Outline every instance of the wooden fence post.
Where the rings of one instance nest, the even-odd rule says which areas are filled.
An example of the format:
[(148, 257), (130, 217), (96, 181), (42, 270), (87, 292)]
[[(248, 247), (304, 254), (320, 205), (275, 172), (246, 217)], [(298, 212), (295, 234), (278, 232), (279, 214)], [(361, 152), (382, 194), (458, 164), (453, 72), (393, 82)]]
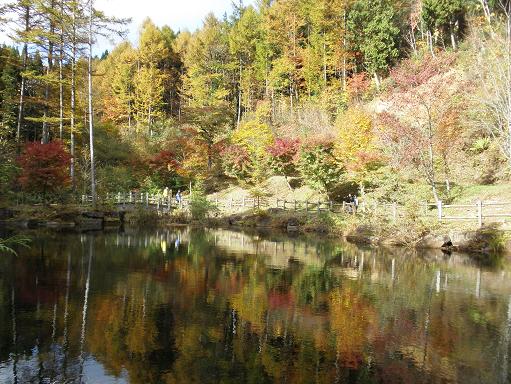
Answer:
[(397, 219), (397, 205), (395, 201), (392, 206), (392, 210), (393, 220), (396, 221)]
[(243, 207), (244, 209), (246, 205), (246, 201), (245, 197), (243, 197), (242, 202)]
[(331, 213), (332, 212), (334, 212), (334, 205), (333, 201), (330, 201), (329, 203)]
[(438, 211), (438, 218), (439, 222), (441, 222), (443, 217), (443, 207), (442, 202), (440, 199), (437, 203)]
[(294, 210), (297, 211), (297, 202), (298, 201), (294, 200)]
[(477, 206), (478, 214), (477, 212), (478, 218), (478, 223), (479, 227), (482, 227), (483, 225), (483, 202), (480, 200), (478, 200), (477, 202)]
[(149, 205), (149, 194), (150, 193), (146, 192), (146, 207), (150, 206)]
[(310, 211), (309, 210), (309, 204), (308, 199), (305, 203), (306, 205), (306, 212)]
[(317, 207), (318, 215), (321, 211), (321, 203), (322, 202), (318, 201), (318, 205)]
[(283, 209), (285, 212), (286, 208), (286, 200), (284, 200), (283, 205)]

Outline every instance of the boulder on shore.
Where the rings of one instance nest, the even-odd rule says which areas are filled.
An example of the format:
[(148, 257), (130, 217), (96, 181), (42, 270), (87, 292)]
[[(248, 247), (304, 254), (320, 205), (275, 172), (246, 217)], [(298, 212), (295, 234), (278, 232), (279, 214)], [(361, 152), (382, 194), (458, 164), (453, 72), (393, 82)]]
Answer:
[(452, 242), (449, 236), (445, 235), (440, 235), (428, 234), (420, 240), (416, 245), (417, 248), (428, 249), (437, 249), (448, 248), (452, 246)]

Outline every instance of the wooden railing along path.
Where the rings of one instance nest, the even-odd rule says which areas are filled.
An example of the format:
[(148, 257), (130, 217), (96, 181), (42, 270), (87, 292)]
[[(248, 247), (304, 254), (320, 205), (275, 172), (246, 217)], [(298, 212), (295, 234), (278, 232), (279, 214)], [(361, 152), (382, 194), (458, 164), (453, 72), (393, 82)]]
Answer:
[[(239, 199), (229, 198), (224, 199), (214, 198), (209, 199), (219, 210), (232, 213), (244, 211), (248, 209), (267, 209), (274, 208), (289, 211), (316, 213), (326, 212), (343, 213), (350, 213), (354, 214), (358, 212), (385, 215), (394, 220), (405, 215), (405, 207), (396, 203), (387, 203), (377, 202), (367, 203), (363, 202), (357, 207), (352, 203), (336, 203), (331, 201), (287, 200), (262, 197), (244, 197)], [(474, 204), (445, 204), (440, 201), (436, 203), (425, 203), (422, 208), (422, 212), (418, 212), (418, 216), (435, 218), (439, 221), (475, 221), (481, 226), (486, 222), (511, 219), (511, 202), (490, 202), (478, 201)], [(183, 196), (180, 202), (176, 201), (175, 196), (169, 195), (165, 197), (161, 195), (155, 195), (147, 193), (120, 193), (114, 194), (108, 194), (102, 198), (98, 198), (98, 202), (127, 206), (140, 206), (160, 210), (169, 210), (177, 208), (185, 208), (189, 206), (189, 196)], [(92, 204), (92, 196), (83, 195), (80, 202), (84, 205)]]

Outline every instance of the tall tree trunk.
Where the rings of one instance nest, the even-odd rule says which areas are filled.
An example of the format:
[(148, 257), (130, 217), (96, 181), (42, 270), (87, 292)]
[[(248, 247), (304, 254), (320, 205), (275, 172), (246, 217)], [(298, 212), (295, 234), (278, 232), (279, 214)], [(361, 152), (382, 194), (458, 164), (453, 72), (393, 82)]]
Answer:
[(242, 70), (243, 72), (242, 60), (240, 56), (239, 69), (239, 79), (238, 98), (238, 103), (237, 120), (237, 124), (239, 127), (241, 120), (242, 98)]
[(432, 56), (434, 57), (435, 56), (433, 40), (433, 36), (431, 31), (429, 29), (427, 32), (427, 39), (428, 47)]
[(88, 103), (89, 137), (90, 159), (91, 194), (94, 208), (97, 204), (96, 184), (95, 173), (94, 146), (94, 137), (93, 114), (93, 99), (92, 76), (92, 59), (93, 51), (92, 53), (93, 43), (93, 0), (90, 0), (89, 5), (89, 20), (88, 43), (89, 48), (88, 57)]
[[(24, 104), (25, 82), (25, 77), (22, 73), (21, 80), (20, 95), (18, 113), (17, 127), (16, 136), (16, 143), (19, 151), (20, 150), (21, 130), (23, 120)], [(25, 42), (23, 46), (22, 61), (22, 71), (26, 70), (28, 59), (28, 44)], [(25, 32), (29, 32), (30, 28), (30, 8), (27, 4), (25, 7), (25, 15), (24, 19), (25, 23)]]
[(77, 5), (73, 4), (72, 17), (72, 36), (71, 59), (71, 105), (70, 128), (70, 153), (71, 157), (70, 162), (70, 172), (73, 190), (76, 191), (75, 164), (75, 124), (76, 102), (76, 66), (77, 44), (77, 33), (76, 6)]
[(453, 22), (451, 22), (450, 25), (450, 32), (451, 44), (454, 51), (455, 49), (456, 51), (457, 47), (455, 32), (455, 26)]
[[(53, 57), (54, 43), (53, 41), (55, 29), (54, 16), (50, 14), (50, 24), (48, 41), (47, 66), (47, 72), (46, 70), (47, 77), (45, 87), (45, 91), (44, 95), (45, 101), (44, 111), (42, 139), (42, 143), (45, 144), (49, 142), (50, 138), (49, 125), (48, 120), (50, 111), (49, 110), (50, 87), (49, 80), (53, 67)], [(51, 9), (54, 10), (55, 2), (56, 1), (52, 0), (51, 3)]]
[(374, 75), (374, 79), (376, 86), (376, 87), (379, 92), (381, 85), (381, 81), (379, 76), (378, 73), (375, 72)]
[[(64, 27), (63, 25), (64, 21), (60, 20), (60, 29), (59, 62), (59, 137), (61, 141), (63, 138), (64, 114), (64, 100), (63, 77), (63, 72), (64, 50)], [(60, 17), (63, 18), (64, 16), (64, 0), (60, 0)]]
[(480, 0), (481, 6), (482, 6), (485, 17), (489, 25), (491, 26), (491, 14), (489, 6), (487, 0)]
[(427, 171), (426, 169), (427, 174), (427, 178), (430, 184), (435, 201), (437, 203), (439, 202), (439, 198), (435, 183), (435, 168), (434, 159), (433, 140), (434, 136), (433, 131), (433, 123), (430, 109), (427, 106), (428, 120), (428, 158)]

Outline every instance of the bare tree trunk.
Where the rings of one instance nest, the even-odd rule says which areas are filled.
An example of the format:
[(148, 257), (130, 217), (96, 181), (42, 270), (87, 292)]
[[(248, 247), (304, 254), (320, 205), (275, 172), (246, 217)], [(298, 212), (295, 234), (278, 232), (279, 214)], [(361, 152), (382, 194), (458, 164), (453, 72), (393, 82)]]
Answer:
[(379, 76), (378, 73), (375, 72), (374, 74), (374, 78), (377, 90), (379, 91), (381, 86), (381, 81)]
[(431, 31), (429, 29), (427, 32), (427, 41), (430, 52), (433, 57), (435, 56), (433, 40), (433, 36)]
[[(19, 150), (20, 141), (21, 137), (21, 130), (23, 118), (24, 106), (25, 81), (25, 77), (22, 73), (21, 79), (20, 94), (20, 98), (18, 112), (18, 116), (16, 136), (16, 142)], [(27, 62), (27, 55), (28, 57), (27, 51), (28, 49), (27, 44), (24, 44), (23, 53), (23, 70), (27, 69), (26, 68)]]
[(408, 33), (409, 37), (409, 42), (415, 56), (416, 53), (417, 55), (417, 46), (414, 27), (410, 27), (410, 29)]
[[(52, 71), (53, 67), (53, 55), (54, 45), (53, 41), (55, 29), (54, 16), (50, 14), (50, 28), (48, 40), (48, 53), (47, 62), (48, 64), (46, 73), (48, 78), (46, 79), (45, 90), (45, 102), (44, 111), (42, 139), (42, 143), (45, 144), (49, 143), (50, 136), (48, 119), (50, 111), (49, 110), (50, 86), (49, 81), (49, 77)], [(55, 1), (53, 0), (51, 2), (51, 9), (53, 10), (55, 5)]]
[(428, 120), (428, 162), (427, 167), (430, 169), (427, 169), (427, 177), (431, 187), (435, 202), (439, 203), (439, 198), (435, 183), (435, 178), (436, 180), (435, 173), (434, 157), (433, 144), (433, 125), (431, 113), (430, 109), (427, 106)]
[(71, 105), (70, 128), (70, 153), (71, 157), (70, 164), (70, 173), (72, 184), (73, 190), (76, 190), (75, 165), (75, 124), (76, 102), (76, 64), (77, 44), (77, 40), (76, 9), (76, 5), (73, 4), (72, 19), (72, 42), (71, 65)]
[(457, 48), (456, 37), (454, 31), (455, 26), (451, 21), (450, 26), (450, 33), (451, 43), (453, 50), (456, 50)]
[[(60, 28), (60, 35), (59, 58), (59, 137), (61, 141), (63, 138), (64, 114), (64, 106), (63, 73), (64, 47), (64, 29), (63, 25), (64, 21), (61, 21)], [(60, 17), (64, 18), (64, 0), (60, 0)]]
[[(18, 111), (18, 116), (16, 136), (16, 143), (19, 151), (20, 148), (21, 130), (23, 118), (24, 106), (25, 80), (24, 74), (22, 74), (21, 79), (20, 95), (20, 99)], [(28, 59), (28, 44), (25, 42), (23, 46), (22, 61), (22, 71), (26, 70)], [(30, 8), (27, 4), (25, 7), (25, 32), (28, 32), (30, 29)]]
[(90, 0), (89, 5), (89, 24), (88, 43), (89, 47), (88, 58), (88, 104), (89, 126), (89, 146), (90, 150), (91, 174), (91, 191), (93, 206), (95, 207), (97, 204), (96, 181), (95, 176), (94, 145), (94, 136), (93, 113), (93, 100), (92, 77), (92, 69), (93, 27), (93, 0)]
[(481, 5), (483, 9), (485, 17), (489, 25), (491, 25), (491, 14), (487, 0), (480, 0)]

